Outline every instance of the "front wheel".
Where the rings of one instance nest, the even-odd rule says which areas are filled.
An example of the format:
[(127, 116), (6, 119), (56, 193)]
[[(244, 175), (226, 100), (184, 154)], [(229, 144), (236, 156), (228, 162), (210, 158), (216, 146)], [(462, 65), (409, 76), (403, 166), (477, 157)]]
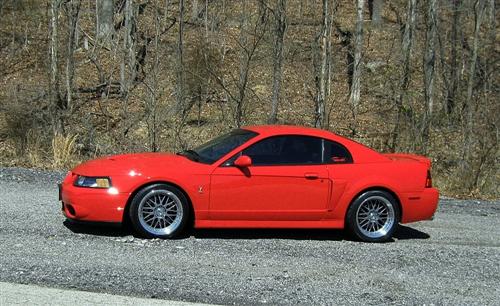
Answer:
[(172, 186), (165, 184), (156, 184), (144, 188), (137, 193), (132, 200), (129, 212), (131, 222), (135, 230), (142, 236), (150, 238), (173, 238), (179, 234), (186, 225), (189, 215), (189, 209), (187, 200), (183, 193), (178, 189)]
[(346, 218), (346, 225), (351, 234), (357, 239), (368, 242), (383, 242), (389, 240), (398, 226), (400, 215), (399, 207), (395, 198), (388, 192), (377, 190), (365, 192), (355, 199), (349, 208)]

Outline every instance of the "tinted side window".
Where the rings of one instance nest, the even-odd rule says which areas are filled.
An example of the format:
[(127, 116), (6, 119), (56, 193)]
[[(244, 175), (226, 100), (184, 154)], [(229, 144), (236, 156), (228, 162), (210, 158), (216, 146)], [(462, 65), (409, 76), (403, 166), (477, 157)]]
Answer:
[(321, 139), (319, 138), (304, 136), (277, 136), (265, 139), (251, 146), (243, 151), (243, 155), (247, 155), (252, 158), (252, 163), (255, 165), (266, 165), (301, 164), (318, 164), (322, 162), (321, 157), (322, 146)]
[(351, 163), (353, 162), (352, 157), (349, 151), (342, 145), (333, 141), (325, 140), (324, 143), (324, 159), (325, 163)]
[(240, 129), (236, 129), (227, 134), (218, 137), (213, 139), (206, 143), (193, 150), (200, 156), (200, 160), (203, 162), (213, 163), (228, 153), (232, 150), (246, 142), (257, 135), (257, 133), (246, 130)]

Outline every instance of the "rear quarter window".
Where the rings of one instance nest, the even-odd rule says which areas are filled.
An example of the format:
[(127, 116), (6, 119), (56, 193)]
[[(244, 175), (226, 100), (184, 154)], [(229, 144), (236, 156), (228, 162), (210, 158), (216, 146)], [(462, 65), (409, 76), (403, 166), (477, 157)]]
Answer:
[(339, 143), (332, 141), (328, 140), (324, 140), (324, 162), (328, 164), (340, 164), (353, 163), (353, 159), (352, 156), (345, 146)]

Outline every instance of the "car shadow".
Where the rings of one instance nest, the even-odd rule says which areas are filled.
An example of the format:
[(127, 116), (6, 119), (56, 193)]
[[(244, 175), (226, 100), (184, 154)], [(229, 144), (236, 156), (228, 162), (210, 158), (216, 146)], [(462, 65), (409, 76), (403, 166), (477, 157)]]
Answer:
[(319, 229), (195, 229), (191, 231), (191, 236), (200, 239), (279, 239), (302, 240), (326, 240), (339, 241), (348, 239), (348, 237), (343, 230)]
[[(178, 236), (177, 239), (186, 239), (192, 237), (199, 239), (278, 239), (301, 240), (335, 241), (352, 240), (350, 236), (343, 230), (325, 229), (191, 229)], [(88, 222), (82, 223), (74, 221), (66, 220), (62, 224), (74, 233), (88, 234), (89, 235), (111, 237), (122, 237), (132, 235), (138, 237), (129, 226), (125, 225), (105, 223)], [(404, 225), (400, 225), (392, 237), (398, 240), (427, 239), (431, 236), (419, 230)], [(393, 239), (387, 242), (393, 242)]]
[[(339, 229), (336, 230), (332, 229), (194, 229), (190, 233), (186, 233), (185, 238), (192, 236), (201, 239), (279, 239), (302, 240), (319, 240), (340, 241), (344, 240), (351, 241), (353, 240), (350, 235), (343, 230)], [(408, 226), (400, 225), (397, 230), (393, 235), (394, 238), (398, 240), (425, 239), (431, 238), (428, 234)], [(392, 239), (386, 242), (393, 242), (396, 240)]]
[(116, 224), (110, 223), (88, 222), (83, 223), (75, 221), (69, 220), (65, 220), (62, 224), (73, 233), (93, 235), (95, 236), (116, 237), (121, 237), (131, 235), (133, 234), (131, 229), (118, 223)]
[(399, 240), (404, 240), (423, 239), (429, 239), (430, 235), (426, 233), (408, 226), (403, 225), (399, 225), (398, 229), (397, 230), (393, 235), (393, 237)]

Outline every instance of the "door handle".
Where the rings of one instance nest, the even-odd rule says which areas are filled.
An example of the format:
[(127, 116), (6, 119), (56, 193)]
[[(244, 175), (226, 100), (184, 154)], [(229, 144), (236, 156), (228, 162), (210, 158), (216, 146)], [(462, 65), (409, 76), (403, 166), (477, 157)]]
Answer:
[(318, 173), (305, 173), (304, 176), (307, 179), (318, 179), (319, 177)]

